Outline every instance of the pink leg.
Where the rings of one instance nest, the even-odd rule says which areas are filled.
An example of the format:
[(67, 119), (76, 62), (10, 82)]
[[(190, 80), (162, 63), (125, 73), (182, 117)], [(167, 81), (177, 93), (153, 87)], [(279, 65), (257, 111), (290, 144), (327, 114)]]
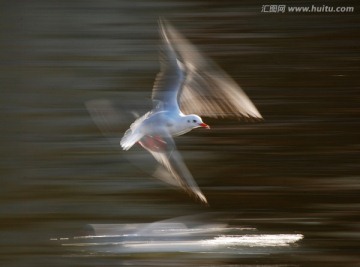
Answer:
[(144, 136), (139, 142), (140, 145), (146, 149), (156, 152), (161, 152), (165, 149), (167, 144), (166, 143), (162, 138), (161, 136), (150, 136), (146, 135), (148, 136)]

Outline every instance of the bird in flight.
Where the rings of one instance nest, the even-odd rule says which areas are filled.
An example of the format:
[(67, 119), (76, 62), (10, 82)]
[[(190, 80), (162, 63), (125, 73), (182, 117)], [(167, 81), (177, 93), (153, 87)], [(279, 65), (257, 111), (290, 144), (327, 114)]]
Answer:
[(262, 117), (252, 102), (241, 89), (224, 71), (208, 58), (206, 58), (171, 25), (167, 21), (159, 19), (159, 30), (161, 38), (160, 59), (161, 67), (155, 81), (152, 96), (153, 107), (151, 111), (136, 119), (125, 133), (120, 142), (122, 149), (128, 150), (137, 143), (149, 152), (168, 172), (171, 177), (172, 182), (194, 197), (207, 205), (207, 200), (196, 183), (176, 147), (174, 137), (184, 134), (198, 127), (210, 129), (209, 125), (204, 122), (201, 117), (232, 117), (261, 119)]

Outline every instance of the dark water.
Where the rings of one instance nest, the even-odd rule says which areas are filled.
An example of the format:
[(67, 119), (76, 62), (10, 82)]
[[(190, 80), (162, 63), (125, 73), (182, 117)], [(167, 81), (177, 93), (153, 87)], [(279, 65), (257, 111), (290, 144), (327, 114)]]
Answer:
[[(359, 179), (359, 32), (358, 9), (354, 13), (282, 14), (261, 13), (261, 1), (44, 1), (0, 1), (1, 109), (1, 184), (0, 225), (1, 266), (202, 266), (360, 266)], [(197, 130), (177, 139), (178, 145), (188, 166), (211, 204), (205, 207), (193, 201), (185, 194), (167, 186), (128, 162), (119, 148), (111, 145), (101, 134), (92, 121), (83, 103), (92, 99), (105, 98), (137, 108), (144, 108), (143, 99), (149, 98), (154, 77), (158, 70), (157, 53), (157, 16), (165, 16), (186, 36), (206, 54), (212, 58), (243, 87), (265, 118), (262, 123), (250, 123), (233, 120), (206, 120), (212, 127), (212, 131)], [(287, 250), (275, 253), (239, 250), (233, 253), (194, 253), (96, 254), (68, 251), (50, 238), (75, 236), (85, 225), (92, 223), (145, 223), (202, 212), (231, 214), (230, 224), (243, 227), (253, 227), (266, 234), (302, 234), (305, 238)], [(299, 1), (298, 6), (314, 4)]]

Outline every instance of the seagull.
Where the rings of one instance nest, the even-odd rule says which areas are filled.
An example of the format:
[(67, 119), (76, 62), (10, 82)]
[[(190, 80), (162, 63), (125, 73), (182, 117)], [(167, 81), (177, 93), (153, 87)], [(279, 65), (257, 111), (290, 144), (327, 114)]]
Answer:
[(160, 49), (160, 71), (157, 76), (153, 87), (152, 98), (153, 109), (134, 121), (121, 139), (120, 144), (124, 150), (128, 150), (136, 144), (140, 144), (145, 149), (167, 170), (174, 183), (190, 195), (208, 205), (206, 198), (196, 183), (176, 147), (174, 137), (182, 135), (196, 128), (210, 129), (209, 125), (203, 122), (200, 116), (209, 117), (231, 117), (261, 119), (262, 117), (252, 102), (235, 82), (211, 60), (202, 56), (200, 52), (168, 22), (159, 18), (159, 31), (162, 42)]

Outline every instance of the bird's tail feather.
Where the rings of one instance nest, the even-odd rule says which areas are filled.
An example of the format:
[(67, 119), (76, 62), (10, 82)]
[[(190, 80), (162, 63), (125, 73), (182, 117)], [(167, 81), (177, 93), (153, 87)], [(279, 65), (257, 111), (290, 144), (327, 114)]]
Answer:
[(133, 129), (128, 129), (125, 133), (123, 137), (120, 142), (121, 147), (125, 150), (128, 150), (136, 143), (142, 138), (142, 136), (141, 134), (137, 132), (132, 130)]

